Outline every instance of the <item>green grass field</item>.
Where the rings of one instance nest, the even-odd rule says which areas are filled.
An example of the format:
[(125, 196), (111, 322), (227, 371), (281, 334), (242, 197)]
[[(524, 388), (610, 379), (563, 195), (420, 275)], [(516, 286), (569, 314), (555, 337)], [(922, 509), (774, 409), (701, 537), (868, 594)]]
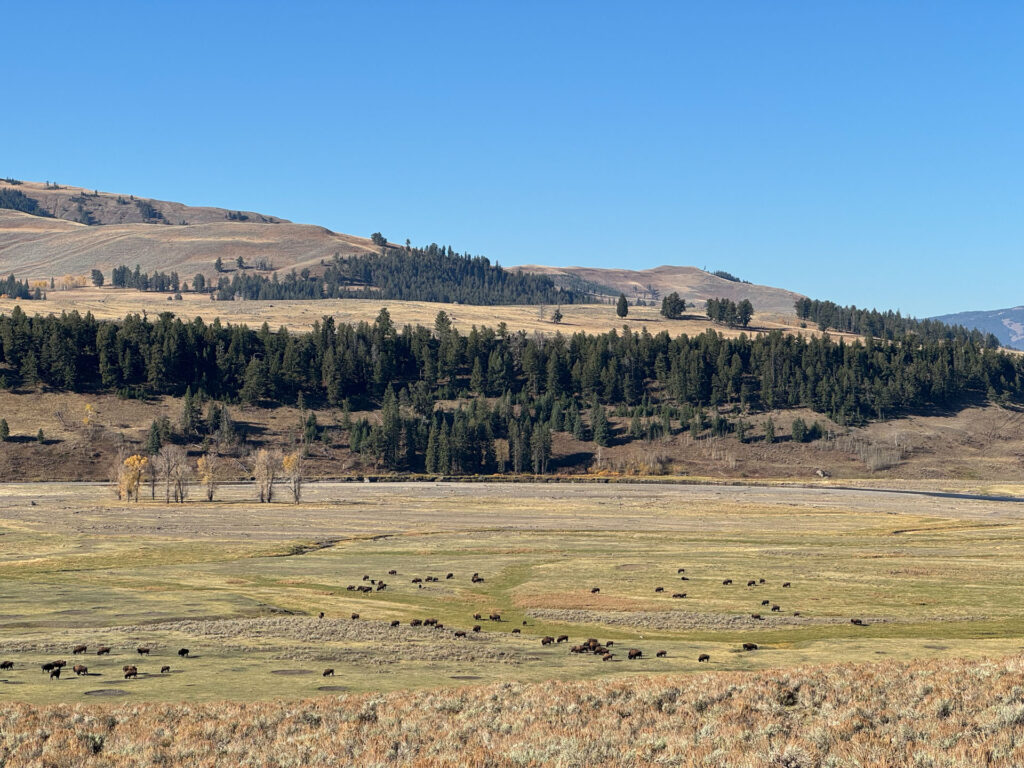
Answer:
[[(216, 502), (124, 504), (114, 500), (109, 488), (93, 485), (9, 485), (0, 490), (0, 658), (16, 664), (0, 674), (0, 700), (42, 703), (124, 696), (136, 701), (297, 698), (341, 690), (362, 691), (658, 673), (773, 668), (820, 663), (1007, 654), (1024, 646), (1024, 542), (1020, 503), (870, 492), (787, 488), (636, 485), (335, 484), (310, 485), (303, 504), (256, 504), (245, 486), (225, 488)], [(568, 647), (591, 637), (614, 641), (615, 660), (571, 654)], [(69, 662), (62, 679), (50, 681), (39, 666), (57, 658)], [(387, 581), (387, 590), (363, 595), (346, 587), (364, 585), (363, 576)], [(409, 627), (409, 620), (436, 617), (446, 628)], [(571, 642), (542, 647), (540, 637), (563, 633)], [(121, 666), (137, 663), (139, 679), (122, 680)], [(90, 674), (77, 678), (69, 669), (74, 662), (88, 665)], [(643, 649), (643, 660), (626, 661), (628, 648)], [(112, 645), (111, 656), (95, 656), (98, 645)], [(757, 652), (739, 652), (742, 642), (758, 643)], [(153, 647), (148, 658), (134, 652), (139, 644)], [(78, 643), (90, 646), (83, 656), (70, 655)], [(192, 658), (178, 659), (178, 648), (189, 647)], [(431, 575), (437, 583), (412, 584)]]

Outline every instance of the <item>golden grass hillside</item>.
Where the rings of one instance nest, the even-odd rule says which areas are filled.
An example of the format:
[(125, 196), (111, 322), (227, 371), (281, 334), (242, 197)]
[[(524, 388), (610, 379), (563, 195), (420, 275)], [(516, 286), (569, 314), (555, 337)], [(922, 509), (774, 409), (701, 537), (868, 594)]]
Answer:
[(493, 766), (667, 766), (715, 768), (885, 768), (902, 765), (941, 768), (1009, 767), (1024, 764), (1024, 668), (1018, 656), (983, 662), (950, 661), (902, 664), (839, 665), (753, 673), (724, 673), (546, 685), (502, 683), (481, 688), (371, 694), (293, 702), (122, 705), (111, 707), (76, 705), (33, 706), (13, 703), (0, 708), (0, 763), (10, 768), (42, 766), (201, 766), (205, 768), (245, 766)]

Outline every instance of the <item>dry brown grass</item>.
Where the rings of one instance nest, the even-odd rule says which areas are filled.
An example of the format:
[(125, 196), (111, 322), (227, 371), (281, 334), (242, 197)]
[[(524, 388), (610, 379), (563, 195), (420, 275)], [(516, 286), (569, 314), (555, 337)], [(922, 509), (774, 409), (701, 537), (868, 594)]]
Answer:
[(1020, 765), (1024, 759), (1024, 706), (1021, 702), (1022, 661), (1015, 657), (995, 661), (823, 666), (753, 673), (721, 673), (534, 686), (508, 682), (480, 688), (370, 694), (292, 702), (46, 706), (11, 704), (0, 709), (0, 764), (13, 768), (44, 766), (264, 766), (386, 765), (409, 766), (719, 766), (723, 768), (778, 768), (917, 766), (965, 768)]

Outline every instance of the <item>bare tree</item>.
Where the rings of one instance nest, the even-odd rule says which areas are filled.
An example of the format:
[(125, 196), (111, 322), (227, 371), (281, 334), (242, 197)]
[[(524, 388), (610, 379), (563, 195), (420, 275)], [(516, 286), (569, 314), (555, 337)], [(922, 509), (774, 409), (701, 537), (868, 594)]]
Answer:
[(209, 452), (197, 459), (197, 470), (200, 481), (205, 489), (206, 495), (208, 501), (213, 501), (215, 493), (219, 480), (220, 459), (216, 453)]
[(154, 458), (157, 469), (163, 479), (165, 488), (165, 501), (169, 503), (173, 498), (174, 502), (181, 503), (187, 498), (188, 484), (191, 474), (191, 469), (188, 464), (186, 450), (180, 446), (171, 444), (163, 446)]
[(284, 471), (288, 477), (290, 489), (292, 493), (294, 503), (298, 504), (301, 500), (302, 488), (302, 484), (304, 476), (304, 464), (302, 450), (298, 449), (284, 457), (282, 462)]
[(273, 491), (273, 485), (280, 470), (282, 461), (282, 456), (279, 450), (261, 448), (252, 455), (252, 466), (260, 503), (268, 503), (272, 501)]

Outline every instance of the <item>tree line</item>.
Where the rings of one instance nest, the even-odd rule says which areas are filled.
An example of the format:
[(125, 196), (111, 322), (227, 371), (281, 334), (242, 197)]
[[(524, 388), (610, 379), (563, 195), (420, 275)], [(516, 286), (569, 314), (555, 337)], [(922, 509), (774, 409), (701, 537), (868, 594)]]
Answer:
[(855, 306), (841, 306), (833, 302), (800, 298), (795, 301), (794, 306), (797, 315), (801, 320), (815, 322), (821, 331), (834, 330), (882, 339), (895, 339), (911, 334), (923, 340), (931, 341), (969, 338), (976, 344), (994, 347), (999, 345), (998, 339), (992, 334), (985, 334), (977, 330), (948, 324), (935, 320), (921, 320), (911, 317), (905, 317), (899, 312), (859, 308)]
[(4, 279), (0, 278), (0, 295), (10, 298), (25, 300), (40, 300), (45, 299), (45, 295), (39, 287), (32, 288), (28, 281), (18, 281), (12, 273), (8, 278)]

